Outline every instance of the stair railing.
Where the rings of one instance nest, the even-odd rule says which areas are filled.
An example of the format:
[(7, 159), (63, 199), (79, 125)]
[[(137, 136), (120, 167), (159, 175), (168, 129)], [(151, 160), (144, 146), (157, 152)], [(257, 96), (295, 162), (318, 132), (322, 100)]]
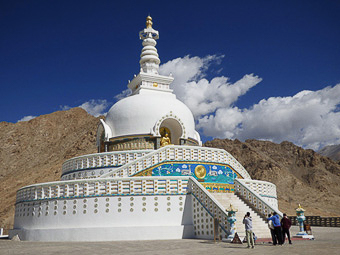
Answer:
[(212, 194), (205, 189), (195, 178), (191, 177), (190, 176), (188, 183), (188, 193), (193, 195), (210, 215), (214, 219), (218, 219), (219, 223), (220, 233), (224, 234), (226, 238), (230, 232), (230, 231), (227, 220), (228, 215), (223, 206), (214, 198)]
[(166, 155), (166, 150), (169, 148), (166, 146), (159, 149), (149, 153), (126, 164), (111, 171), (111, 172), (101, 175), (100, 178), (117, 177), (127, 177), (133, 175), (138, 172), (151, 166), (158, 163)]
[(254, 209), (265, 219), (267, 218), (268, 214), (273, 214), (271, 213), (276, 212), (280, 217), (284, 217), (281, 211), (269, 204), (269, 202), (262, 198), (260, 194), (253, 190), (244, 183), (245, 180), (240, 179), (236, 179), (234, 180), (235, 184), (235, 194), (239, 196), (242, 199)]
[(153, 150), (140, 150), (118, 151), (106, 152), (84, 155), (72, 158), (65, 161), (62, 166), (62, 175), (66, 173), (71, 171), (78, 170), (93, 169), (103, 167), (115, 167), (123, 165), (127, 163), (148, 153), (153, 152)]

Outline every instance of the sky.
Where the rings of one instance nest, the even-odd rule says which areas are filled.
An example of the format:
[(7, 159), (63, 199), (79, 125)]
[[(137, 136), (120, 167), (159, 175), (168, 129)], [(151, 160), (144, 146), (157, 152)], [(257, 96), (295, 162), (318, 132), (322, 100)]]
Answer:
[(196, 126), (204, 141), (216, 138), (268, 140), (279, 143), (286, 140), (303, 147), (317, 150), (328, 144), (340, 144), (340, 1), (331, 0), (297, 1), (260, 1), (243, 0), (235, 1), (90, 1), (84, 0), (34, 1), (0, 0), (0, 121), (12, 122), (27, 121), (37, 116), (80, 106), (95, 116), (106, 113), (112, 105), (125, 95), (127, 83), (139, 72), (139, 59), (142, 46), (137, 33), (145, 27), (145, 16), (152, 15), (154, 27), (161, 34), (156, 46), (161, 59), (160, 74), (172, 73), (175, 79), (172, 86), (178, 98), (189, 106), (195, 116)]

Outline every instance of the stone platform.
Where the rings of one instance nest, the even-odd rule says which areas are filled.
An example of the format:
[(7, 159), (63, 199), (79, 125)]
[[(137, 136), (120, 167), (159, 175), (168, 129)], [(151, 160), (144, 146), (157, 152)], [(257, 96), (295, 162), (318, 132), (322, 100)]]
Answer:
[[(87, 255), (98, 254), (104, 255), (109, 254), (122, 254), (126, 255), (143, 254), (153, 255), (178, 254), (182, 254), (193, 255), (210, 253), (215, 255), (232, 253), (243, 254), (251, 254), (255, 255), (266, 254), (339, 254), (340, 246), (340, 228), (322, 227), (311, 227), (316, 240), (293, 240), (293, 245), (286, 244), (282, 246), (273, 246), (267, 242), (258, 241), (254, 249), (247, 249), (245, 244), (231, 244), (222, 242), (216, 243), (212, 241), (193, 239), (173, 240), (151, 241), (128, 241), (106, 242), (37, 242), (0, 240), (0, 254), (20, 254), (31, 255), (42, 254), (46, 255), (57, 254)], [(291, 232), (292, 235), (298, 232), (298, 227), (293, 226)]]

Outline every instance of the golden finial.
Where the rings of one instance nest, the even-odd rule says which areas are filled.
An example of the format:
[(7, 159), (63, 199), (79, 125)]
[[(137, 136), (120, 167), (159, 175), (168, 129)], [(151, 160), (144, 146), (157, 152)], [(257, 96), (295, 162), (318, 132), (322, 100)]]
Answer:
[(234, 209), (232, 204), (230, 204), (230, 207), (225, 211), (230, 211), (237, 212), (238, 211), (235, 207)]
[(146, 28), (152, 28), (153, 23), (152, 20), (151, 16), (148, 16), (146, 19)]
[(300, 204), (298, 204), (298, 209), (297, 207), (296, 211), (305, 211)]

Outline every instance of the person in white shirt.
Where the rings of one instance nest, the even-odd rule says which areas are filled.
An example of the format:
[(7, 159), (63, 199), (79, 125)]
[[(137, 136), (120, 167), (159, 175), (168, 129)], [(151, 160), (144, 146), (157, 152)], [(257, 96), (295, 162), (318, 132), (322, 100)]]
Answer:
[(244, 216), (243, 223), (244, 225), (245, 223), (245, 229), (246, 233), (247, 243), (248, 244), (247, 248), (250, 248), (250, 244), (254, 249), (254, 241), (252, 227), (252, 219), (249, 212), (246, 212), (248, 213)]
[[(268, 220), (268, 228), (270, 229), (272, 240), (273, 245), (276, 245), (277, 243), (277, 239), (275, 235), (274, 225), (273, 224), (272, 220)], [(268, 217), (269, 219), (271, 216), (271, 214), (269, 214)]]

